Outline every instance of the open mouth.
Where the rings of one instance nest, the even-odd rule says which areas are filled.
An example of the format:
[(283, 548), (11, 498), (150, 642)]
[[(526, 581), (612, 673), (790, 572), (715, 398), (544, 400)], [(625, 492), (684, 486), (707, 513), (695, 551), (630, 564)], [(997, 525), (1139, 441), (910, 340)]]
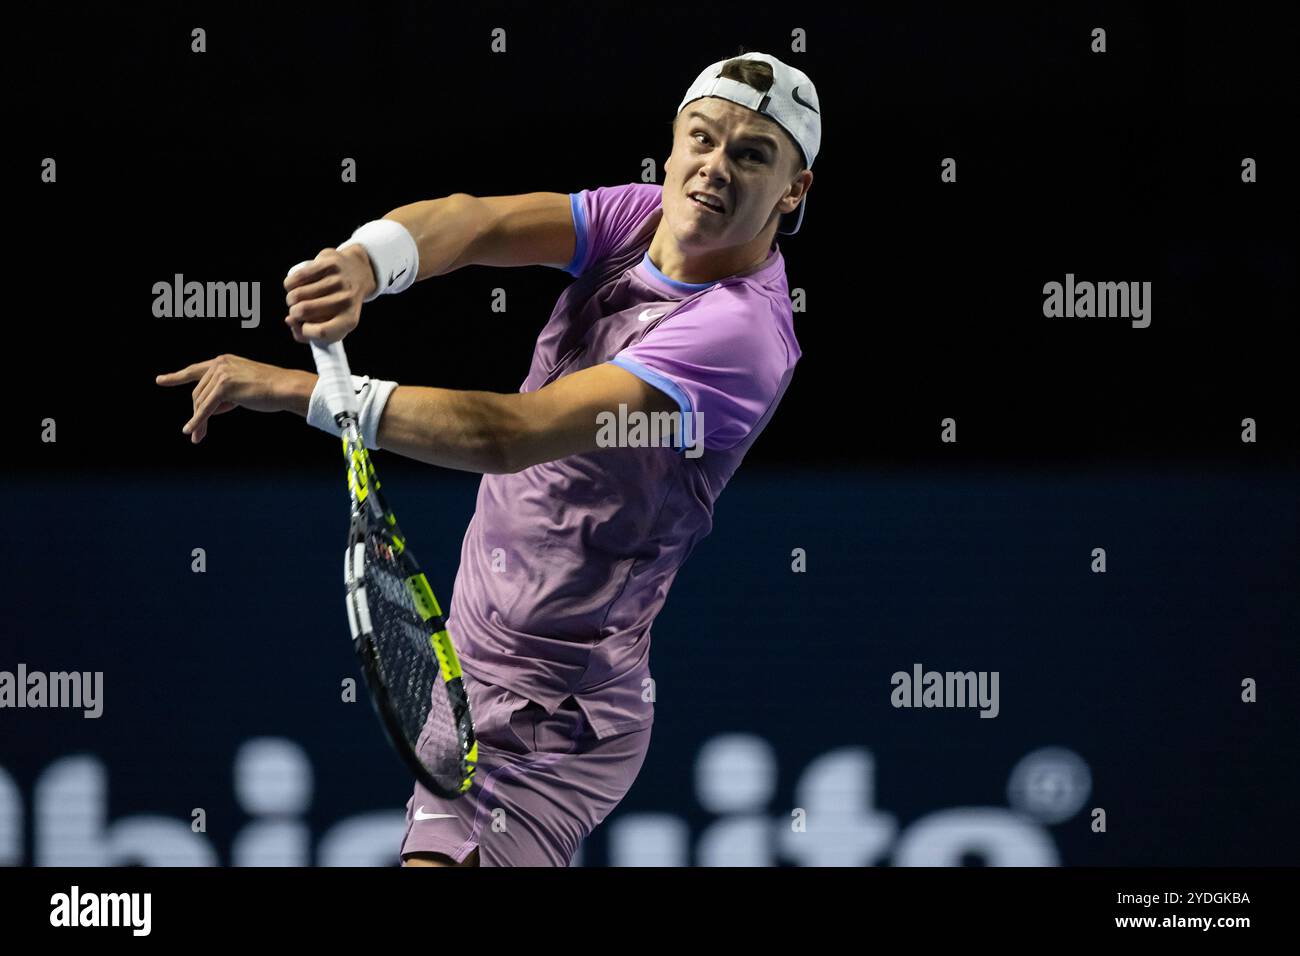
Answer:
[(714, 200), (705, 200), (698, 198), (696, 194), (692, 194), (687, 196), (692, 204), (705, 211), (720, 215), (726, 211)]

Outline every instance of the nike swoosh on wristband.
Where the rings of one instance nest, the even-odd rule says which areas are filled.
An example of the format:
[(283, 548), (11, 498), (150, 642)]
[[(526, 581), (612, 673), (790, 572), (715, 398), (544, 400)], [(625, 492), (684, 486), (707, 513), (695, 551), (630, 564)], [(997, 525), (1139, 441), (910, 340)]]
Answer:
[(390, 272), (390, 275), (388, 281), (388, 287), (391, 287), (397, 279), (404, 275), (407, 270), (404, 266), (403, 270), (395, 275)]
[(444, 818), (451, 818), (456, 816), (452, 814), (430, 813), (423, 812), (425, 807), (421, 806), (414, 812), (414, 819), (418, 821), (431, 819)]
[(653, 314), (648, 314), (652, 311), (649, 309), (644, 309), (638, 316), (638, 321), (645, 322), (664, 316), (665, 312), (661, 312)]

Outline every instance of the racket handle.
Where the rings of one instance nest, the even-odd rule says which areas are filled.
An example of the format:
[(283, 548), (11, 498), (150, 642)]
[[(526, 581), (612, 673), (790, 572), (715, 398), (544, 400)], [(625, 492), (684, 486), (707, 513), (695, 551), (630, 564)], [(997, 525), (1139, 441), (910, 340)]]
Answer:
[(341, 414), (351, 419), (354, 423), (358, 420), (359, 408), (346, 355), (342, 342), (329, 344), (313, 341), (310, 346), (320, 379), (322, 395), (330, 414), (337, 420)]
[[(321, 393), (331, 416), (337, 421), (340, 415), (344, 415), (356, 422), (359, 415), (359, 407), (346, 354), (342, 342), (329, 344), (311, 341), (311, 350), (320, 380)], [(291, 268), (288, 275), (307, 264), (311, 261), (304, 261)]]

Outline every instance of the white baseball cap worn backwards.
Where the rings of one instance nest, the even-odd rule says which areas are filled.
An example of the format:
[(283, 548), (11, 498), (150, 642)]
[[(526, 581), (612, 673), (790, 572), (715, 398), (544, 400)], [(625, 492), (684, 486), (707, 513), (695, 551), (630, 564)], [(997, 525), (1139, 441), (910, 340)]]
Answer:
[[(806, 168), (811, 168), (819, 150), (821, 135), (820, 107), (815, 87), (805, 73), (767, 54), (754, 52), (743, 54), (714, 63), (701, 72), (691, 85), (678, 108), (678, 114), (690, 102), (703, 97), (719, 97), (755, 111), (771, 119), (788, 132), (801, 150)], [(758, 60), (771, 65), (775, 81), (766, 93), (741, 82), (721, 76), (723, 64), (736, 59)], [(790, 236), (800, 229), (807, 203), (806, 195), (797, 210), (782, 217), (778, 232)]]

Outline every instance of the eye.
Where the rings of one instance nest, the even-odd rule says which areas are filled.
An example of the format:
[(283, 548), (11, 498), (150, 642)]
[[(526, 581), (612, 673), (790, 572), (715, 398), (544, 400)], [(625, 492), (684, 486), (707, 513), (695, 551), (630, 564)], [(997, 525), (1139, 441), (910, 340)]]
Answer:
[(706, 134), (698, 131), (691, 135), (698, 139), (701, 139), (706, 142), (708, 138)]
[[(767, 160), (763, 156), (763, 152), (756, 150), (746, 150), (746, 155), (757, 157), (758, 164), (766, 164)], [(692, 133), (692, 137), (701, 137), (707, 140), (709, 136), (705, 133), (700, 133), (696, 131)]]

